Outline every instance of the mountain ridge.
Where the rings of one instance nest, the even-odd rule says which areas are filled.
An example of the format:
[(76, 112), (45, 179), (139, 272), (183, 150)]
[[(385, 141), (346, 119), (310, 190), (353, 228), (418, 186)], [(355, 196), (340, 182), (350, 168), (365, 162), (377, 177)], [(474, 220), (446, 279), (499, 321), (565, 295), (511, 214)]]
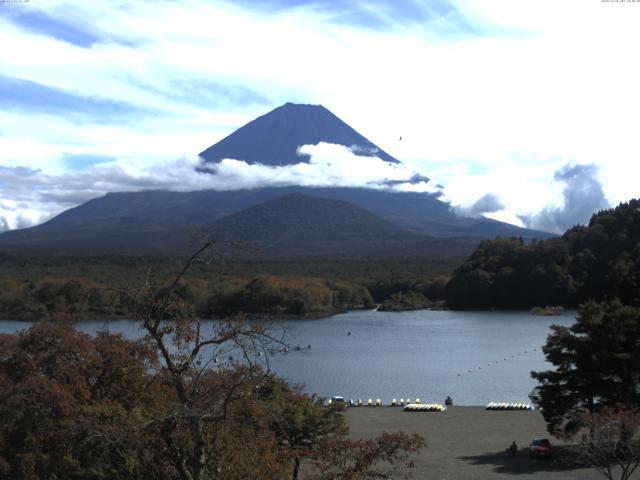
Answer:
[(251, 121), (218, 142), (202, 151), (199, 155), (209, 164), (214, 164), (228, 158), (244, 161), (249, 164), (260, 164), (274, 166), (291, 165), (309, 161), (309, 157), (298, 152), (299, 147), (303, 145), (316, 145), (321, 142), (337, 144), (352, 148), (352, 152), (356, 155), (368, 157), (376, 156), (389, 163), (398, 164), (399, 161), (381, 149), (331, 112), (321, 105), (315, 105), (286, 103)]
[(187, 253), (208, 238), (236, 243), (243, 247), (240, 251), (224, 248), (225, 253), (243, 258), (286, 259), (359, 259), (411, 257), (430, 258), (435, 255), (446, 258), (465, 256), (476, 246), (478, 238), (436, 238), (410, 232), (358, 206), (342, 200), (311, 197), (296, 192), (274, 198), (223, 217), (208, 225), (186, 225), (177, 229), (174, 223), (162, 224), (149, 219), (122, 217), (95, 219), (88, 221), (63, 223), (53, 228), (34, 228), (9, 232), (0, 236), (0, 251), (14, 253), (27, 250), (33, 253), (97, 255), (103, 254), (152, 255), (178, 255)]
[[(410, 192), (358, 187), (319, 187), (288, 186), (219, 191), (205, 190), (178, 192), (155, 190), (136, 192), (112, 192), (61, 213), (43, 224), (27, 229), (0, 233), (0, 251), (74, 252), (139, 254), (149, 252), (165, 254), (185, 249), (190, 240), (216, 227), (218, 234), (227, 237), (235, 230), (235, 240), (256, 239), (260, 218), (256, 211), (268, 212), (272, 223), (278, 223), (281, 243), (286, 244), (297, 254), (308, 251), (332, 252), (315, 240), (322, 238), (337, 251), (349, 255), (374, 251), (380, 256), (386, 247), (389, 255), (397, 255), (405, 250), (408, 255), (429, 256), (415, 246), (422, 243), (423, 249), (441, 252), (442, 240), (449, 240), (464, 250), (471, 241), (498, 236), (519, 236), (527, 239), (552, 237), (549, 233), (525, 229), (486, 218), (469, 218), (456, 215), (447, 203), (440, 201), (438, 193)], [(376, 156), (392, 164), (399, 161), (380, 149), (324, 107), (317, 105), (297, 105), (289, 103), (275, 109), (247, 124), (203, 152), (207, 165), (215, 167), (215, 162), (225, 158), (237, 158), (249, 162), (266, 162), (270, 166), (306, 161), (297, 154), (298, 146), (319, 141), (344, 144), (361, 156)], [(320, 219), (315, 236), (299, 235), (300, 246), (282, 241), (286, 233), (298, 230), (312, 216)], [(350, 221), (362, 227), (359, 236), (351, 229), (346, 246), (337, 243), (336, 219), (350, 215)], [(273, 201), (291, 194), (304, 195), (298, 203), (287, 200)], [(398, 230), (391, 236), (379, 229), (382, 223)], [(254, 218), (255, 225), (245, 220), (245, 228), (237, 230), (241, 218)], [(286, 251), (279, 249), (278, 255), (286, 255)], [(304, 208), (311, 208), (312, 213), (304, 213)], [(367, 246), (367, 234), (372, 247)], [(272, 231), (263, 229), (262, 235)]]
[(213, 222), (225, 216), (280, 196), (297, 193), (319, 198), (329, 198), (350, 202), (403, 228), (421, 234), (438, 237), (457, 236), (476, 236), (489, 238), (496, 235), (509, 236), (522, 236), (526, 238), (547, 238), (554, 235), (546, 232), (530, 230), (486, 218), (463, 217), (452, 214), (448, 204), (437, 200), (436, 195), (419, 192), (397, 192), (386, 190), (376, 190), (357, 187), (315, 187), (289, 186), (224, 191), (202, 190), (187, 192), (174, 192), (166, 190), (157, 190), (138, 192), (118, 192), (110, 193), (63, 212), (46, 223), (32, 228), (60, 228), (77, 222), (126, 216), (142, 219), (167, 219), (178, 225), (202, 225)]

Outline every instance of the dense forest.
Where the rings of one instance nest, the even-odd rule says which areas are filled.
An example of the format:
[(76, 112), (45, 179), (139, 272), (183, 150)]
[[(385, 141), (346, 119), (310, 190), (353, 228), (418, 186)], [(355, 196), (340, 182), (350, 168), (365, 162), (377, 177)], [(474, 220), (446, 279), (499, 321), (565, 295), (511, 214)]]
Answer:
[[(193, 278), (181, 285), (178, 294), (186, 301), (192, 303), (200, 316), (211, 318), (221, 318), (238, 312), (280, 317), (290, 316), (309, 317), (332, 314), (344, 310), (372, 308), (376, 305), (364, 286), (340, 280), (327, 280), (311, 277), (278, 277), (266, 275), (252, 278), (224, 277), (213, 279)], [(129, 304), (119, 293), (121, 287), (100, 285), (86, 278), (61, 278), (50, 277), (39, 280), (20, 282), (13, 279), (0, 280), (0, 314), (8, 318), (32, 320), (51, 318), (61, 314), (75, 319), (131, 317), (132, 312)]]
[(476, 251), (454, 272), (446, 287), (446, 302), (451, 309), (528, 309), (536, 306), (559, 305), (572, 308), (589, 300), (599, 301), (611, 298), (619, 298), (625, 304), (640, 305), (640, 200), (632, 200), (615, 208), (595, 213), (587, 226), (576, 226), (558, 238), (527, 243), (519, 238), (499, 238), (482, 242)]
[[(447, 262), (404, 263), (400, 262), (228, 262), (224, 258), (210, 263), (194, 266), (192, 276), (183, 280), (179, 293), (185, 300), (191, 302), (200, 316), (206, 318), (223, 318), (239, 312), (262, 318), (310, 318), (329, 315), (346, 310), (373, 308), (377, 304), (391, 310), (425, 308), (443, 298), (446, 281), (453, 265)], [(0, 255), (0, 318), (30, 320), (52, 318), (62, 315), (76, 319), (132, 318), (130, 305), (117, 293), (122, 289), (136, 288), (149, 282), (160, 285), (173, 274), (180, 260), (157, 257), (25, 257)]]
[[(576, 226), (560, 237), (529, 242), (513, 237), (482, 241), (474, 253), (456, 269), (452, 260), (400, 261), (261, 261), (257, 258), (230, 261), (223, 256), (210, 264), (194, 266), (192, 276), (183, 282), (180, 294), (195, 305), (199, 315), (218, 319), (238, 311), (261, 317), (320, 317), (346, 310), (368, 308), (380, 305), (383, 310), (401, 310), (444, 307), (455, 309), (527, 309), (552, 305), (573, 308), (585, 301), (618, 298), (625, 304), (640, 305), (640, 200), (632, 201), (595, 214), (587, 226)], [(180, 260), (163, 257), (25, 257), (0, 254), (0, 317), (30, 320), (50, 317), (63, 313), (77, 319), (131, 317), (127, 303), (115, 294), (116, 289), (135, 287), (150, 281), (160, 284), (173, 273)]]

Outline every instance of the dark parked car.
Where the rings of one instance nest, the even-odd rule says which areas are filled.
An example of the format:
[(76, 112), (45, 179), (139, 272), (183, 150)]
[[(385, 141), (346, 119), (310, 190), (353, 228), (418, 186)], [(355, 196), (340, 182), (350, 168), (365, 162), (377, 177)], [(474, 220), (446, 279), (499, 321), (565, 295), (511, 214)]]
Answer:
[(530, 445), (530, 456), (533, 458), (547, 458), (551, 456), (552, 450), (551, 444), (549, 440), (545, 438), (535, 438)]

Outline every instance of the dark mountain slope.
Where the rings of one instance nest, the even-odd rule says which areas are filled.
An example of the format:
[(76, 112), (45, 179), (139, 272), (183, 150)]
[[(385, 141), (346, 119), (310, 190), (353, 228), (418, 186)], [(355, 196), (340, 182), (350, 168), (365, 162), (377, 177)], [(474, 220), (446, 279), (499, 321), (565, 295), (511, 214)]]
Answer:
[(316, 198), (294, 193), (275, 198), (224, 217), (208, 225), (193, 226), (167, 221), (159, 222), (143, 217), (109, 217), (93, 220), (58, 219), (51, 225), (43, 225), (29, 229), (8, 232), (0, 236), (0, 251), (48, 254), (132, 254), (185, 255), (208, 238), (241, 242), (246, 249), (246, 253), (230, 249), (230, 254), (259, 259), (347, 258), (352, 259), (387, 258), (443, 258), (460, 257), (469, 253), (477, 245), (478, 238), (450, 239), (437, 239), (408, 232), (360, 207), (344, 201)]
[(228, 239), (242, 239), (249, 242), (252, 248), (261, 255), (272, 258), (357, 258), (458, 257), (470, 251), (477, 243), (477, 239), (437, 239), (408, 232), (362, 208), (341, 200), (315, 198), (297, 193), (276, 198), (225, 217), (214, 223), (210, 231), (213, 238)]
[(46, 255), (101, 255), (105, 254), (138, 255), (184, 255), (188, 244), (189, 232), (195, 231), (184, 227), (178, 229), (151, 221), (128, 217), (116, 217), (118, 218), (92, 220), (49, 228), (34, 227), (27, 229), (10, 231), (0, 234), (0, 252)]
[[(27, 231), (38, 232), (96, 220), (106, 220), (126, 217), (181, 227), (192, 225), (208, 225), (225, 216), (278, 197), (293, 193), (300, 193), (311, 197), (340, 200), (352, 203), (404, 229), (415, 233), (438, 237), (467, 236), (486, 238), (498, 236), (521, 236), (525, 238), (547, 238), (554, 236), (546, 232), (529, 230), (484, 218), (470, 218), (458, 216), (450, 211), (449, 206), (430, 194), (413, 192), (396, 192), (359, 188), (316, 188), (293, 186), (289, 187), (275, 187), (249, 190), (180, 192), (158, 191), (113, 193), (89, 201), (84, 204), (66, 211), (51, 220)], [(3, 239), (0, 234), (0, 246)]]
[(242, 160), (250, 164), (260, 163), (266, 165), (289, 165), (308, 161), (308, 157), (297, 155), (298, 146), (309, 144), (313, 145), (323, 142), (343, 145), (349, 147), (356, 146), (360, 148), (353, 152), (363, 156), (376, 156), (388, 162), (399, 163), (396, 159), (380, 149), (327, 109), (320, 105), (304, 105), (288, 103), (250, 122), (199, 154), (208, 162), (215, 163), (227, 158)]
[(403, 233), (401, 229), (366, 210), (344, 201), (329, 199), (319, 199), (296, 193), (292, 193), (246, 209), (223, 218), (213, 225), (212, 231), (221, 235), (259, 241), (286, 238), (301, 238), (308, 235), (339, 238), (384, 236)]

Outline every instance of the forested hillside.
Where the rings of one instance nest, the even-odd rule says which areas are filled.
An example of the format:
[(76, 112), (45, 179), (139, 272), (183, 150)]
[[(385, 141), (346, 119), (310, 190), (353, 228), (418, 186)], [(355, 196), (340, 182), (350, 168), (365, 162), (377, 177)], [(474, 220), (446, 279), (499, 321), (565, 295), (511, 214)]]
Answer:
[[(224, 276), (216, 279), (194, 278), (184, 283), (176, 293), (185, 301), (190, 303), (198, 314), (207, 318), (222, 318), (237, 313), (264, 316), (287, 317), (306, 317), (327, 316), (341, 311), (375, 307), (374, 302), (366, 287), (342, 280), (327, 280), (311, 277), (281, 277), (264, 275), (250, 278)], [(21, 282), (15, 279), (0, 279), (0, 316), (12, 319), (37, 320), (62, 316), (77, 319), (100, 318), (126, 318), (132, 316), (131, 306), (118, 293), (119, 285), (107, 285), (95, 282), (85, 277), (46, 277), (40, 280)]]
[[(224, 318), (235, 313), (244, 313), (252, 316), (278, 318), (307, 318), (328, 316), (343, 311), (372, 308), (379, 304), (382, 310), (412, 310), (442, 306), (446, 277), (433, 277), (422, 280), (393, 279), (364, 281), (360, 282), (314, 277), (260, 275), (253, 277), (234, 277), (224, 276), (217, 279), (196, 278), (185, 281), (179, 292), (182, 298), (192, 304), (199, 315), (208, 318)], [(9, 319), (34, 320), (63, 317), (77, 320), (127, 318), (133, 315), (128, 304), (117, 294), (116, 289), (119, 285), (110, 285), (94, 281), (86, 277), (60, 277), (50, 276), (34, 281), (21, 281), (15, 278), (0, 278), (0, 317)], [(124, 285), (137, 285), (134, 281)]]
[(569, 230), (560, 238), (525, 243), (521, 238), (499, 238), (482, 242), (477, 249), (453, 274), (446, 287), (446, 298), (448, 306), (455, 309), (488, 309), (492, 308), (513, 309), (530, 308), (535, 306), (556, 305), (572, 307), (589, 300), (600, 300), (617, 297), (625, 304), (640, 305), (640, 200), (636, 199), (593, 215), (587, 226), (577, 226)]
[[(191, 277), (185, 279), (180, 293), (193, 304), (200, 315), (208, 318), (227, 316), (233, 309), (261, 317), (314, 317), (330, 315), (340, 311), (372, 307), (399, 295), (421, 302), (404, 305), (403, 309), (419, 308), (444, 298), (444, 286), (456, 263), (450, 260), (398, 261), (347, 260), (321, 261), (232, 261), (220, 256), (215, 262), (195, 265)], [(33, 320), (47, 318), (61, 314), (77, 319), (100, 318), (130, 318), (131, 314), (113, 291), (117, 288), (139, 288), (149, 280), (158, 283), (173, 275), (183, 260), (179, 258), (106, 256), (90, 257), (26, 257), (0, 254), (0, 318)]]

